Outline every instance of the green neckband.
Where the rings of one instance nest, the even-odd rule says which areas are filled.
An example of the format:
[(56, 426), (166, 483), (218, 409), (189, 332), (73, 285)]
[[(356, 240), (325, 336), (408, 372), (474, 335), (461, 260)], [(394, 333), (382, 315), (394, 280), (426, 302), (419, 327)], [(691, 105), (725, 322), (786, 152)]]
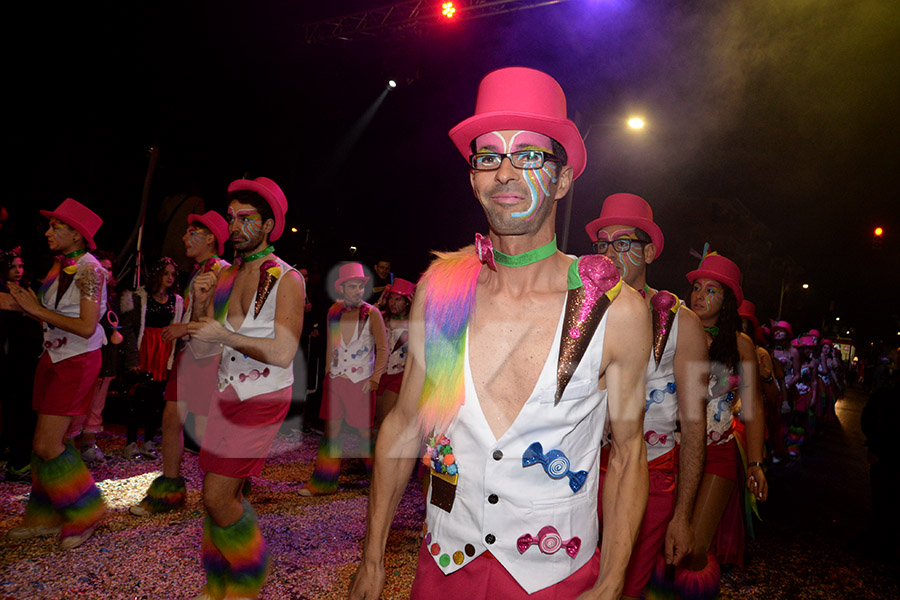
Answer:
[(557, 239), (555, 234), (553, 239), (547, 244), (523, 253), (515, 255), (511, 255), (505, 254), (495, 249), (493, 252), (494, 259), (496, 263), (507, 267), (520, 267), (535, 263), (545, 259), (553, 255), (557, 250)]
[(257, 259), (267, 255), (273, 253), (275, 249), (273, 245), (269, 245), (264, 249), (249, 255), (242, 256), (241, 259), (242, 263), (246, 263), (251, 262)]
[(65, 253), (63, 256), (67, 258), (72, 259), (76, 258), (88, 252), (87, 248), (83, 248), (69, 253)]

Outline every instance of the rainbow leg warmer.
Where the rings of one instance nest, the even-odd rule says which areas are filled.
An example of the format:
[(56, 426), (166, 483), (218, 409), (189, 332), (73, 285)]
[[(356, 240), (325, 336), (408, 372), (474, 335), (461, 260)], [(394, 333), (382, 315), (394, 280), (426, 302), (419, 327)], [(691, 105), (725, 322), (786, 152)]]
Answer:
[(80, 453), (71, 446), (67, 446), (65, 450), (57, 457), (48, 461), (42, 461), (35, 472), (36, 476), (55, 509), (62, 515), (63, 522), (60, 538), (78, 535), (97, 525), (106, 513), (106, 505), (91, 475), (81, 458)]
[(658, 555), (649, 581), (644, 591), (644, 596), (646, 600), (676, 600), (677, 596), (677, 592), (674, 581), (675, 567), (666, 563), (665, 558), (662, 554)]
[(32, 482), (32, 487), (28, 502), (26, 505), (23, 525), (29, 527), (54, 527), (60, 524), (63, 516), (55, 509), (51, 500), (37, 475), (40, 465), (43, 461), (33, 453), (31, 462)]
[(256, 598), (265, 582), (268, 566), (268, 555), (262, 534), (259, 528), (256, 514), (249, 502), (243, 501), (244, 511), (238, 521), (226, 527), (218, 527), (207, 514), (204, 529), (203, 541), (201, 545), (202, 563), (207, 574), (206, 593), (215, 599), (232, 598)]
[(675, 580), (675, 585), (679, 597), (683, 600), (712, 600), (718, 597), (721, 579), (721, 570), (714, 553), (710, 551), (707, 564), (701, 571), (695, 571), (680, 568), (676, 569)]
[(186, 488), (185, 481), (183, 477), (170, 478), (160, 475), (151, 484), (144, 499), (140, 503), (143, 508), (152, 513), (160, 513), (170, 511), (181, 507), (185, 504), (186, 496)]
[(333, 440), (323, 437), (319, 445), (314, 472), (306, 486), (313, 494), (326, 494), (333, 493), (337, 490), (340, 471), (343, 446), (343, 439), (339, 437)]

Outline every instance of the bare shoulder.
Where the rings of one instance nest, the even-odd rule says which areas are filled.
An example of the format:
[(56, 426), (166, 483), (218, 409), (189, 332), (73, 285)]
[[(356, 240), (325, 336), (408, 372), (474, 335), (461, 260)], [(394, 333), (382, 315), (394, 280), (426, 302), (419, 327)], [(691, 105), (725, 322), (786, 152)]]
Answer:
[(609, 310), (610, 318), (610, 323), (608, 327), (613, 327), (617, 330), (629, 327), (646, 322), (649, 325), (651, 317), (645, 301), (637, 291), (627, 285), (622, 285), (620, 292), (612, 303)]
[(755, 345), (749, 336), (742, 332), (738, 332), (737, 337), (738, 349), (741, 356), (745, 360), (751, 357), (755, 358), (757, 354)]
[(678, 316), (678, 331), (679, 345), (684, 341), (690, 343), (695, 341), (706, 346), (706, 338), (702, 323), (696, 313), (684, 306), (679, 309)]
[(305, 283), (303, 278), (298, 271), (292, 269), (285, 272), (281, 278), (281, 284), (278, 291), (279, 296), (284, 297), (296, 297), (302, 300), (305, 298)]
[(652, 335), (651, 316), (644, 299), (631, 286), (623, 285), (620, 292), (610, 306), (606, 337), (609, 343), (604, 345), (608, 350), (607, 356), (612, 360), (619, 358), (632, 358), (633, 352), (637, 356), (648, 354)]

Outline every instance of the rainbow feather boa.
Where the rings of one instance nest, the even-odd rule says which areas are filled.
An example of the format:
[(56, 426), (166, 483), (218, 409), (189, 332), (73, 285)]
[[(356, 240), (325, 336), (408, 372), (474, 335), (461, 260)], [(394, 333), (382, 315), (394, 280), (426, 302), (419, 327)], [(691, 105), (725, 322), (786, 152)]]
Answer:
[(455, 252), (445, 253), (435, 253), (436, 258), (423, 275), (420, 281), (425, 291), (424, 310), (426, 375), (419, 403), (418, 420), (423, 432), (443, 431), (449, 426), (465, 399), (464, 382), (464, 358), (467, 326), (474, 307), (477, 281), (482, 265), (472, 245)]

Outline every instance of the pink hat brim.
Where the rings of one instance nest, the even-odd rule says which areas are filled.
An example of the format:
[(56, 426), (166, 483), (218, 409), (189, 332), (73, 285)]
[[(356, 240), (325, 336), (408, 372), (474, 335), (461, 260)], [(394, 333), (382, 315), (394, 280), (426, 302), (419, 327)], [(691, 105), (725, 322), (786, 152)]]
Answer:
[[(217, 244), (217, 254), (221, 256), (224, 252), (225, 248), (225, 240), (227, 237), (227, 223), (224, 232), (215, 232), (221, 227), (221, 223), (216, 223), (205, 215), (189, 214), (187, 220), (189, 224), (193, 222), (198, 222), (202, 224), (213, 234)], [(224, 233), (224, 239), (220, 237)]]
[(597, 218), (586, 225), (585, 230), (592, 242), (596, 241), (599, 230), (612, 225), (627, 225), (639, 228), (649, 235), (651, 241), (656, 247), (656, 255), (657, 259), (661, 255), (664, 245), (664, 237), (660, 228), (653, 221), (639, 217), (615, 216)]
[(696, 280), (702, 278), (711, 279), (719, 282), (729, 287), (735, 295), (737, 301), (737, 305), (740, 306), (744, 299), (743, 291), (739, 283), (729, 278), (724, 278), (720, 272), (700, 268), (690, 272), (686, 276), (689, 282), (692, 283)]
[(245, 190), (252, 191), (260, 195), (269, 204), (272, 209), (275, 225), (268, 237), (269, 241), (275, 241), (280, 238), (283, 233), (285, 225), (285, 216), (287, 209), (286, 205), (282, 206), (280, 199), (275, 197), (272, 191), (264, 185), (254, 180), (244, 179), (240, 179), (231, 183), (228, 188), (228, 192)]
[(343, 291), (341, 288), (342, 285), (348, 281), (355, 280), (362, 280), (364, 284), (368, 282), (370, 278), (365, 276), (354, 275), (337, 279), (334, 283), (335, 289), (338, 293), (342, 293)]
[(68, 216), (53, 211), (39, 210), (41, 215), (47, 218), (55, 218), (65, 223), (74, 229), (83, 236), (88, 249), (93, 250), (97, 248), (96, 244), (92, 235), (88, 232), (84, 226), (78, 223), (71, 222)]
[(470, 116), (450, 130), (449, 135), (455, 146), (467, 161), (471, 153), (471, 142), (479, 136), (493, 131), (514, 130), (524, 130), (546, 135), (560, 143), (567, 152), (567, 164), (573, 168), (573, 180), (581, 175), (586, 166), (586, 149), (582, 138), (575, 124), (569, 120), (512, 111), (495, 111)]

